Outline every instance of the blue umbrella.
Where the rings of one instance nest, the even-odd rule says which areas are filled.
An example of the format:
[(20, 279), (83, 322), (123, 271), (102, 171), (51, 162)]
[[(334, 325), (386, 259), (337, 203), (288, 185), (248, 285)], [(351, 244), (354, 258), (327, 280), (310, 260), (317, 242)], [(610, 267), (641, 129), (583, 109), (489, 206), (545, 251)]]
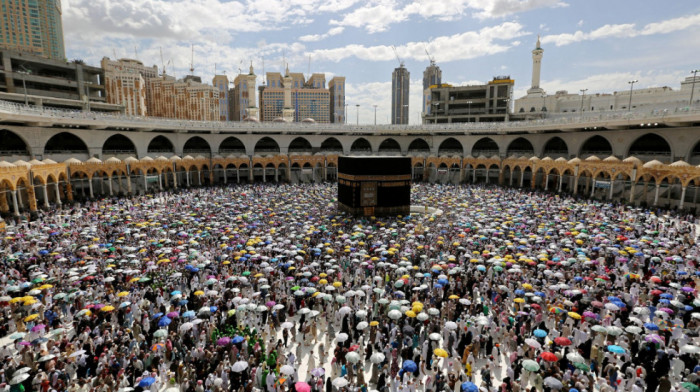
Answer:
[(182, 294), (181, 291), (177, 290), (174, 291), (170, 293), (171, 296), (180, 295)]
[(245, 339), (244, 337), (238, 335), (234, 337), (231, 342), (234, 344), (242, 343)]
[(183, 306), (187, 304), (188, 302), (188, 300), (180, 300), (178, 303), (178, 305)]
[(448, 280), (446, 279), (438, 279), (437, 283), (438, 283), (442, 285), (446, 285), (448, 284)]
[(152, 316), (152, 319), (156, 319), (161, 317), (162, 315), (163, 317), (163, 313), (161, 312), (157, 313)]
[(652, 323), (645, 323), (644, 326), (646, 329), (654, 331), (659, 330), (659, 328), (656, 324)]
[(669, 299), (673, 299), (673, 295), (668, 293), (664, 293), (660, 295), (660, 298)]
[(486, 271), (486, 267), (482, 265), (478, 265), (480, 266), (477, 266), (477, 270), (482, 272)]
[(515, 289), (515, 295), (520, 296), (524, 295), (525, 293), (525, 291), (521, 289), (517, 289), (516, 291)]
[(414, 361), (410, 360), (405, 360), (407, 361), (403, 361), (402, 368), (404, 371), (413, 373), (414, 372), (418, 369), (417, 365)]
[(542, 297), (542, 298), (546, 297), (546, 294), (545, 293), (540, 291), (536, 291), (534, 294), (537, 296)]
[(139, 387), (146, 388), (150, 387), (156, 381), (154, 377), (146, 377), (141, 380), (137, 386)]
[(619, 354), (623, 354), (625, 353), (625, 349), (620, 346), (616, 345), (608, 345), (607, 347), (608, 351), (614, 353)]
[(610, 297), (607, 297), (609, 301), (617, 302), (621, 301), (618, 297), (612, 296), (608, 296)]
[(187, 318), (191, 317), (195, 317), (195, 312), (191, 310), (189, 311), (187, 311), (182, 314), (182, 317), (186, 317)]
[(533, 333), (536, 337), (543, 338), (546, 336), (547, 336), (547, 332), (543, 330), (539, 329), (535, 329)]
[(167, 317), (163, 317), (159, 320), (158, 325), (160, 327), (164, 327), (170, 324), (172, 320), (166, 316)]
[(479, 388), (473, 383), (468, 381), (461, 384), (461, 388), (462, 392), (479, 392)]
[(211, 306), (210, 309), (211, 312), (213, 313), (217, 311), (218, 309), (218, 307), (216, 306)]

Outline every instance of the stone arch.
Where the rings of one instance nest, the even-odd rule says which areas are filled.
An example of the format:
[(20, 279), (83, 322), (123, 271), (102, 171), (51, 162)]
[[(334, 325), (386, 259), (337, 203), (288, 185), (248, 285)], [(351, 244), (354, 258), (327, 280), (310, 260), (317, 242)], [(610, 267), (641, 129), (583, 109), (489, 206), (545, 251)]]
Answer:
[(424, 139), (420, 138), (416, 138), (409, 144), (408, 151), (409, 154), (416, 153), (426, 153), (426, 154), (430, 153), (430, 147), (429, 145)]
[(627, 156), (633, 156), (641, 159), (644, 161), (649, 161), (655, 159), (666, 163), (670, 163), (673, 153), (667, 140), (663, 137), (655, 133), (647, 133), (637, 138), (631, 143), (627, 152)]
[(383, 153), (400, 153), (401, 149), (399, 144), (395, 139), (391, 138), (387, 138), (381, 142), (378, 148), (378, 152)]
[(602, 136), (598, 135), (594, 135), (587, 139), (581, 146), (578, 156), (584, 159), (591, 156), (606, 157), (612, 155), (613, 149), (611, 144), (608, 139)]
[(171, 140), (168, 137), (161, 135), (156, 136), (149, 142), (147, 150), (148, 153), (174, 153), (174, 146)]
[(464, 153), (464, 148), (461, 142), (454, 138), (451, 137), (444, 140), (440, 145), (438, 149), (438, 156), (447, 155), (455, 155), (462, 156)]
[(692, 165), (696, 166), (700, 164), (700, 141), (699, 141), (695, 143), (695, 144), (692, 148), (687, 156), (688, 156), (687, 162), (691, 164)]
[(560, 137), (556, 136), (551, 138), (545, 143), (543, 156), (548, 156), (554, 159), (561, 157), (568, 158), (569, 153), (569, 149), (567, 143)]
[(18, 134), (12, 131), (5, 129), (0, 129), (0, 139), (3, 143), (0, 143), (0, 156), (25, 155), (31, 155), (31, 152), (29, 146), (25, 140)]
[(211, 153), (211, 146), (206, 140), (199, 136), (193, 136), (187, 140), (183, 147), (183, 155), (205, 154), (210, 155)]
[(298, 137), (293, 139), (288, 148), (288, 153), (312, 153), (312, 147), (310, 143), (306, 138), (302, 137)]
[(351, 153), (371, 153), (372, 150), (371, 145), (367, 139), (363, 138), (357, 138), (352, 144), (350, 150)]
[(515, 155), (518, 156), (534, 156), (534, 148), (531, 142), (526, 139), (522, 137), (519, 137), (514, 140), (508, 145), (506, 155), (509, 156)]
[(278, 143), (272, 138), (266, 136), (260, 139), (256, 142), (254, 150), (254, 154), (258, 154), (273, 153), (279, 154), (280, 150)]
[(237, 154), (246, 155), (246, 150), (245, 146), (242, 141), (238, 137), (231, 136), (224, 139), (220, 144), (218, 149), (218, 153), (223, 155), (232, 154)]
[(325, 139), (322, 143), (320, 148), (321, 152), (331, 152), (342, 153), (343, 151), (343, 147), (341, 143), (337, 138), (333, 137), (330, 137)]
[(80, 137), (68, 132), (61, 132), (51, 137), (46, 143), (44, 149), (45, 154), (49, 154), (54, 153), (59, 154), (63, 153), (68, 154), (82, 153), (89, 154), (88, 148), (85, 142)]
[(135, 145), (131, 139), (121, 134), (117, 133), (107, 138), (103, 144), (102, 149), (102, 154), (136, 154), (136, 149)]
[(482, 155), (488, 157), (495, 155), (499, 155), (499, 146), (494, 140), (489, 137), (485, 137), (480, 139), (476, 142), (472, 148), (471, 156), (477, 157)]

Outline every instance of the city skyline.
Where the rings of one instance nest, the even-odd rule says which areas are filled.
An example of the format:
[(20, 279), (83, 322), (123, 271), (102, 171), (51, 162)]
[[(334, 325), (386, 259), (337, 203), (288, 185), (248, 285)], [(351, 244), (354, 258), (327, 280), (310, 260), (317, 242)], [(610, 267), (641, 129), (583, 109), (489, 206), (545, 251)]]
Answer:
[[(100, 1), (70, 0), (63, 3), (67, 57), (97, 64), (103, 56), (137, 58), (146, 64), (162, 66), (159, 53), (162, 46), (167, 73), (181, 78), (189, 73), (191, 45), (194, 45), (194, 72), (209, 83), (214, 74), (226, 71), (230, 81), (253, 60), (261, 84), (264, 72), (281, 72), (284, 64), (307, 73), (324, 72), (328, 80), (335, 75), (344, 75), (347, 81), (347, 105), (360, 104), (360, 124), (374, 123), (374, 104), (379, 123), (390, 123), (391, 101), (391, 71), (398, 66), (393, 45), (411, 74), (409, 123), (418, 124), (422, 102), (422, 72), (429, 64), (426, 48), (443, 72), (443, 82), (458, 85), (484, 83), (496, 75), (510, 75), (515, 81), (514, 99), (523, 96), (530, 85), (531, 55), (538, 33), (542, 36), (543, 55), (541, 87), (550, 94), (562, 89), (572, 92), (587, 88), (589, 93), (623, 90), (628, 80), (639, 79), (638, 88), (663, 86), (679, 89), (680, 83), (699, 62), (695, 54), (700, 45), (693, 37), (700, 29), (700, 5), (689, 0), (663, 4), (651, 1), (589, 2), (582, 4), (555, 0), (509, 1), (497, 0), (488, 1), (456, 0), (447, 2), (389, 1), (363, 3), (355, 0), (267, 2), (222, 2), (218, 0), (169, 2), (160, 0), (136, 1)], [(348, 117), (356, 117), (353, 109)]]

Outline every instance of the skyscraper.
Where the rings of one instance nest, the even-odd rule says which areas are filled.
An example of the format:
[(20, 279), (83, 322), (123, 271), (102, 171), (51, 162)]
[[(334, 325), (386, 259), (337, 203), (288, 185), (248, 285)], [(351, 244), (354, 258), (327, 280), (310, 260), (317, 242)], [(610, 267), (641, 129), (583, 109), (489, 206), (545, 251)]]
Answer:
[(431, 60), (430, 64), (425, 70), (423, 74), (423, 107), (422, 111), (424, 116), (431, 114), (431, 99), (430, 86), (440, 86), (441, 84), (442, 70), (436, 65), (435, 61)]
[(228, 102), (229, 98), (229, 81), (227, 75), (223, 74), (224, 75), (215, 75), (212, 81), (212, 85), (219, 89), (219, 95), (220, 121), (230, 121), (229, 114), (229, 106)]
[(158, 69), (155, 65), (151, 67), (144, 66), (142, 62), (134, 59), (126, 59), (112, 60), (105, 56), (101, 61), (101, 66), (104, 71), (104, 76), (106, 99), (108, 103), (122, 105), (124, 109), (125, 114), (130, 115), (145, 116), (149, 114), (147, 107), (150, 102), (150, 91), (149, 86), (150, 80), (158, 77)]
[(332, 123), (345, 123), (345, 115), (344, 111), (345, 107), (345, 77), (340, 76), (336, 76), (329, 81), (328, 85), (330, 93), (330, 118)]
[[(331, 92), (326, 86), (325, 74), (319, 73), (313, 73), (307, 81), (302, 73), (290, 73), (287, 68), (284, 75), (277, 72), (268, 72), (266, 77), (268, 85), (260, 87), (260, 98), (261, 121), (274, 121), (299, 122), (312, 120), (318, 123), (330, 123), (333, 119), (333, 108), (331, 104)], [(331, 81), (336, 86), (344, 87), (344, 77), (336, 77)], [(344, 101), (344, 90), (342, 96)]]
[(65, 52), (63, 36), (61, 4), (59, 0), (0, 0), (1, 17), (0, 26), (4, 27), (0, 33), (0, 48), (4, 49), (33, 54), (57, 60), (65, 60)]
[(409, 96), (410, 74), (402, 62), (399, 67), (394, 69), (392, 76), (392, 124), (408, 124), (409, 112), (408, 108), (409, 102)]

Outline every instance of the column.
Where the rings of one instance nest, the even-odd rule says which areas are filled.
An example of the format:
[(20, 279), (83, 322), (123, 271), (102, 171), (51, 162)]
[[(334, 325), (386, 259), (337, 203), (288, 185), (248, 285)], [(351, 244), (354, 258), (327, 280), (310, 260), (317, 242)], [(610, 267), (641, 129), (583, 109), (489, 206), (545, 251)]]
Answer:
[(227, 168), (224, 168), (223, 171), (224, 176), (223, 181), (224, 184), (227, 184)]
[(161, 191), (163, 190), (162, 177), (163, 173), (159, 173), (158, 175), (159, 189)]
[(175, 170), (172, 172), (173, 180), (173, 185), (174, 189), (177, 189), (178, 185), (178, 180), (177, 173)]
[(113, 192), (112, 177), (110, 176), (107, 177), (108, 183), (109, 195), (112, 196), (113, 196)]
[(187, 187), (190, 187), (190, 171), (188, 170), (186, 170), (186, 183)]
[(579, 176), (575, 175), (574, 182), (574, 187), (573, 194), (576, 195), (577, 195), (578, 191), (578, 188)]
[(504, 182), (504, 170), (505, 169), (501, 168), (499, 170), (499, 185), (501, 185), (502, 186)]
[(70, 201), (72, 202), (74, 198), (72, 185), (69, 179), (66, 184), (66, 192), (68, 201)]
[(614, 199), (613, 198), (614, 181), (615, 180), (611, 178), (610, 182), (609, 199), (610, 200)]
[(55, 185), (55, 189), (54, 187), (56, 200), (56, 205), (60, 206), (62, 204), (60, 196), (59, 186), (58, 181), (53, 185)]
[(143, 175), (144, 189), (144, 194), (147, 193), (148, 188), (147, 179), (147, 174), (145, 171)]
[(197, 171), (197, 177), (198, 181), (197, 182), (198, 186), (202, 186), (202, 176), (201, 171), (199, 168)]
[(274, 179), (275, 183), (278, 183), (278, 169), (279, 171), (278, 167), (275, 167), (274, 175)]
[(509, 181), (509, 186), (512, 186), (513, 184), (513, 176), (514, 178), (513, 173), (514, 172), (511, 168), (510, 172)]
[(23, 202), (22, 199), (21, 194), (17, 189), (17, 198), (18, 204), (20, 208), (24, 208)]
[(488, 184), (489, 182), (489, 168), (486, 168), (486, 179), (485, 183)]
[(590, 197), (593, 198), (595, 193), (595, 180), (591, 178), (591, 180), (590, 178), (592, 184), (591, 189)]
[(655, 187), (655, 192), (654, 201), (653, 205), (656, 206), (658, 202), (659, 196), (660, 184), (657, 183)]
[(129, 174), (126, 178), (127, 182), (127, 191), (130, 196), (132, 192), (131, 178)]
[(476, 183), (476, 168), (473, 168), (472, 171), (472, 183)]
[(89, 191), (90, 198), (94, 198), (93, 190), (92, 177), (88, 177)]
[(13, 201), (14, 211), (14, 215), (19, 215), (19, 210), (17, 194), (17, 190), (12, 190), (11, 192)]
[[(266, 183), (266, 167), (263, 167), (262, 170), (262, 177), (263, 183)], [(313, 171), (311, 172), (313, 173)], [(313, 176), (313, 174), (311, 175)]]
[(240, 175), (239, 170), (241, 169), (237, 168), (236, 169), (236, 182), (239, 183), (240, 183)]
[(49, 207), (48, 196), (47, 189), (47, 185), (45, 184), (44, 183), (43, 188), (44, 206), (48, 208)]
[(643, 199), (646, 204), (647, 202), (648, 187), (649, 183), (648, 180), (646, 181), (645, 182), (643, 194)]
[(634, 201), (634, 198), (636, 181), (633, 180), (635, 179), (631, 179), (632, 183), (631, 184), (630, 193), (629, 202), (631, 205)]
[(327, 172), (327, 162), (328, 161), (324, 160), (323, 175), (323, 180), (324, 182), (328, 181)]
[(249, 183), (253, 183), (254, 179), (253, 170), (253, 166), (252, 161), (251, 159), (251, 163), (248, 168), (248, 181)]
[(521, 170), (520, 183), (520, 188), (522, 188), (524, 184), (524, 172), (525, 174), (524, 170)]
[(683, 186), (680, 200), (679, 205), (679, 209), (683, 209), (684, 204), (684, 200), (686, 195), (687, 186)]
[(544, 190), (547, 191), (548, 189), (548, 181), (549, 173), (545, 173), (544, 180)]
[(560, 174), (559, 176), (559, 180), (558, 193), (560, 193), (562, 192), (563, 184), (563, 175)]

